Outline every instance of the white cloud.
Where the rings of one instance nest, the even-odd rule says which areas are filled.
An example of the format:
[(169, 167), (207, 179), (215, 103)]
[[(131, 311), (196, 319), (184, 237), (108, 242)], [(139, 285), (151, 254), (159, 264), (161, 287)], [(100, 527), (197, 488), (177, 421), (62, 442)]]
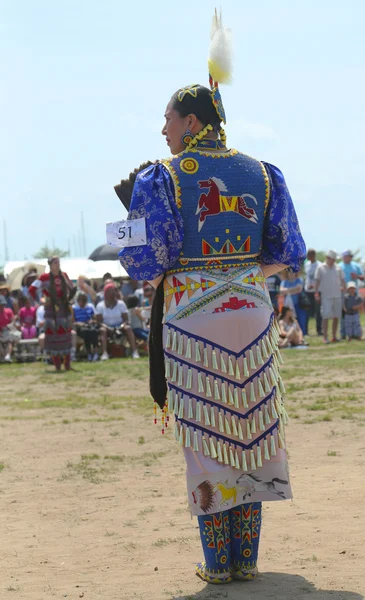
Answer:
[(260, 123), (249, 123), (242, 119), (237, 119), (229, 123), (229, 129), (233, 132), (235, 136), (242, 136), (248, 138), (260, 140), (265, 139), (274, 139), (278, 137), (274, 130), (270, 127), (264, 124)]

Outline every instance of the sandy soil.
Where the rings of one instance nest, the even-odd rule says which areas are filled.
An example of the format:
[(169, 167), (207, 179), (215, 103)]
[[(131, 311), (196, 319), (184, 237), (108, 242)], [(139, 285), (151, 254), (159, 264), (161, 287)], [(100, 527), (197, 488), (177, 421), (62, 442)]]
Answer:
[[(1, 564), (0, 599), (45, 600), (52, 598), (96, 600), (142, 599), (146, 600), (227, 598), (233, 600), (305, 599), (322, 600), (360, 600), (365, 595), (365, 510), (364, 506), (365, 447), (364, 428), (351, 421), (320, 422), (308, 425), (293, 420), (288, 429), (291, 471), (295, 498), (294, 502), (274, 502), (265, 504), (259, 567), (262, 575), (255, 582), (230, 584), (225, 586), (207, 586), (194, 575), (194, 563), (202, 558), (196, 519), (191, 519), (187, 506), (183, 459), (179, 448), (169, 435), (163, 437), (137, 402), (132, 408), (92, 405), (82, 408), (53, 407), (19, 410), (5, 404), (1, 410), (0, 490)], [(66, 380), (50, 376), (41, 386), (50, 399), (67, 394)], [(141, 380), (123, 380), (124, 391), (137, 397), (147, 395), (146, 382)], [(24, 388), (32, 384), (22, 377), (7, 383), (14, 397), (24, 395)]]

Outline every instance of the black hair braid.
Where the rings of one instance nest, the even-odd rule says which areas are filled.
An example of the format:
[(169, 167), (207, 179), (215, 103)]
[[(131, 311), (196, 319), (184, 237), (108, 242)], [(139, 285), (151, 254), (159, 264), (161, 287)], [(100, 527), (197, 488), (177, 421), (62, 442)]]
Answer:
[[(68, 291), (67, 284), (62, 272), (60, 271), (58, 276), (61, 281), (61, 286), (62, 292), (60, 300), (62, 304), (66, 314), (69, 312), (69, 304)], [(55, 319), (56, 321), (56, 306), (58, 302), (57, 293), (55, 283), (55, 278), (52, 272), (50, 272), (50, 297)]]
[(151, 395), (162, 410), (166, 402), (167, 390), (167, 386), (165, 374), (165, 368), (163, 344), (163, 327), (162, 322), (163, 318), (164, 298), (164, 281), (162, 280), (156, 290), (155, 298), (154, 298), (151, 310), (150, 331), (148, 343), (149, 351), (149, 385)]

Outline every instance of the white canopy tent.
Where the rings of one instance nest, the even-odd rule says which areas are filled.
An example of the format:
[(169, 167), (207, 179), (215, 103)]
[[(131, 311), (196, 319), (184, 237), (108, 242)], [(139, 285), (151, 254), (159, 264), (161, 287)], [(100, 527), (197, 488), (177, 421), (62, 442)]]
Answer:
[[(94, 261), (87, 259), (79, 259), (61, 258), (61, 267), (62, 271), (66, 272), (68, 276), (71, 280), (76, 282), (79, 276), (82, 275), (91, 280), (101, 280), (105, 273), (110, 273), (113, 278), (127, 278), (128, 274), (120, 264), (118, 260), (108, 261)], [(34, 259), (34, 261), (30, 260), (24, 261), (12, 261), (7, 263), (4, 268), (4, 275), (7, 279), (15, 269), (23, 268), (27, 265), (37, 264), (38, 265), (45, 265), (45, 272), (49, 272), (49, 267), (46, 259)]]

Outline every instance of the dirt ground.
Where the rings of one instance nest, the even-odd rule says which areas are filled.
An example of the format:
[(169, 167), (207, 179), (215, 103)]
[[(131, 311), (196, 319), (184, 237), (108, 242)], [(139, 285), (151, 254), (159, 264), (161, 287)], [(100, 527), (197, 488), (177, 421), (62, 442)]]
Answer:
[[(2, 365), (0, 369), (1, 393), (0, 420), (0, 562), (1, 566), (0, 599), (47, 600), (51, 598), (122, 600), (208, 599), (361, 600), (365, 593), (365, 448), (364, 427), (365, 353), (359, 342), (343, 358), (339, 350), (315, 348), (302, 355), (292, 354), (287, 361), (286, 372), (289, 411), (294, 414), (287, 432), (295, 501), (265, 503), (259, 565), (261, 575), (256, 581), (248, 583), (235, 582), (225, 586), (208, 586), (194, 575), (194, 563), (202, 558), (196, 519), (191, 519), (187, 505), (183, 457), (171, 434), (161, 436), (158, 427), (152, 425), (152, 404), (147, 395), (147, 362), (111, 361), (106, 365), (77, 365), (74, 373), (57, 375), (42, 365)], [(342, 372), (336, 364), (352, 365)]]

